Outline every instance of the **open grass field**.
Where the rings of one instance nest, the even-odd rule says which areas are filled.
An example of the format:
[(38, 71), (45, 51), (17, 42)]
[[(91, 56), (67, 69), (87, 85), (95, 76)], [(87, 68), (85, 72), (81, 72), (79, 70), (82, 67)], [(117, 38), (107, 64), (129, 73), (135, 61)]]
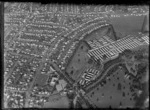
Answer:
[(77, 79), (77, 75), (78, 77), (80, 73), (81, 74), (79, 71), (86, 66), (87, 62), (89, 58), (87, 55), (88, 50), (90, 49), (85, 42), (81, 42), (79, 46), (75, 52), (75, 55), (74, 53), (73, 57), (69, 63), (69, 64), (66, 69), (66, 72), (75, 80)]
[(118, 69), (116, 72), (112, 73), (109, 77), (109, 79), (104, 80), (106, 81), (104, 85), (99, 84), (99, 86), (98, 86), (90, 92), (87, 95), (91, 101), (92, 102), (98, 107), (103, 108), (112, 106), (110, 107), (114, 108), (113, 107), (115, 108), (121, 106), (132, 106), (132, 104), (134, 104), (132, 97), (131, 99), (132, 93), (131, 91), (130, 93), (130, 90), (129, 85), (131, 84), (131, 80), (124, 78), (125, 74), (123, 69)]
[(48, 80), (48, 75), (42, 74), (38, 74), (38, 75), (35, 81), (35, 84), (37, 84), (41, 86), (45, 85), (47, 80)]
[(56, 94), (52, 96), (51, 95), (49, 102), (48, 102), (44, 104), (44, 108), (69, 108), (69, 101), (67, 97), (59, 95), (60, 94)]

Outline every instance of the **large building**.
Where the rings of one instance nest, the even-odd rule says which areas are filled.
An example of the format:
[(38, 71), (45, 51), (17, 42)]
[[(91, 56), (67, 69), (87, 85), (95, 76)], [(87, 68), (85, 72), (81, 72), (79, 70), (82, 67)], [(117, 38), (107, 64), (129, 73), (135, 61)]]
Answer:
[(146, 44), (150, 45), (149, 44), (149, 38), (148, 36), (144, 36), (140, 38), (139, 37), (131, 36), (127, 36), (127, 37), (120, 39), (116, 41), (103, 46), (99, 48), (94, 48), (96, 49), (89, 50), (88, 55), (90, 57), (92, 56), (96, 60), (100, 59), (102, 62), (108, 61), (107, 60), (115, 58), (115, 56), (119, 56), (117, 55), (122, 52), (126, 49), (132, 49), (138, 46)]

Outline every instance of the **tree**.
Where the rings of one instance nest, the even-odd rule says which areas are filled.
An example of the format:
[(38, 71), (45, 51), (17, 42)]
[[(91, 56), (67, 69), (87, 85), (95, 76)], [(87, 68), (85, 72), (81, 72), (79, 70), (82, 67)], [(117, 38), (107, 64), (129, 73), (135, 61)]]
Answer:
[(96, 67), (99, 67), (97, 68), (101, 67), (101, 62), (99, 58), (96, 63)]
[(88, 63), (88, 64), (92, 64), (93, 63), (93, 59), (91, 58), (89, 58)]
[(124, 56), (129, 59), (133, 56), (133, 52), (129, 49), (127, 49), (123, 51), (122, 54)]

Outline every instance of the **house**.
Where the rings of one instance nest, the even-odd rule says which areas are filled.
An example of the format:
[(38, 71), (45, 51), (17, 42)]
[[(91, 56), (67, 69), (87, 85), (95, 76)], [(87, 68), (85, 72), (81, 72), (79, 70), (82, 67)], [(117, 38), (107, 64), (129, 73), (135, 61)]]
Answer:
[(59, 80), (59, 84), (57, 85), (56, 86), (57, 91), (60, 92), (61, 91), (66, 87), (67, 83), (63, 80)]
[(51, 86), (53, 86), (57, 83), (55, 82), (58, 81), (58, 78), (54, 77), (53, 77), (50, 83)]

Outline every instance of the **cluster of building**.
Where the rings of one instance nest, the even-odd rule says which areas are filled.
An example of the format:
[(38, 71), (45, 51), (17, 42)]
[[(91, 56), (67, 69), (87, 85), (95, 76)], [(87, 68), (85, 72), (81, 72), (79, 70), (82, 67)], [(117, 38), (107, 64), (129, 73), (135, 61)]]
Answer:
[(43, 103), (49, 102), (49, 100), (53, 94), (56, 94), (62, 92), (65, 88), (67, 84), (66, 80), (60, 79), (60, 77), (57, 71), (51, 66), (47, 63), (43, 64), (47, 67), (42, 68), (41, 73), (37, 76), (35, 81), (34, 84), (31, 89), (32, 89), (30, 94), (29, 105), (30, 107), (34, 107), (36, 105), (37, 107), (41, 107)]
[(47, 96), (51, 94), (52, 93), (57, 82), (59, 78), (59, 76), (57, 72), (53, 69), (52, 70), (50, 66), (50, 70), (46, 72), (45, 73), (43, 68), (42, 67), (41, 73), (38, 74), (35, 81), (33, 86), (32, 89), (32, 93), (38, 95), (43, 95)]
[(96, 77), (100, 72), (98, 70), (94, 69), (90, 68), (92, 69), (87, 69), (83, 74), (80, 81), (79, 80), (79, 84), (82, 86), (86, 86), (84, 85), (90, 84), (88, 83), (96, 78)]
[(146, 43), (148, 44), (148, 36), (144, 36), (140, 38), (138, 37), (132, 36), (129, 36), (125, 37), (114, 42), (108, 44), (101, 47), (90, 50), (89, 49), (88, 55), (89, 57), (93, 56), (95, 60), (101, 59), (100, 60), (103, 62), (107, 61), (114, 58), (118, 56), (118, 54), (122, 52), (126, 49), (132, 49), (136, 47), (140, 46)]
[[(60, 63), (59, 67), (63, 70), (65, 67), (70, 57), (75, 49), (79, 43), (81, 41), (89, 34), (94, 31), (98, 29), (109, 25), (110, 24), (107, 24), (106, 20), (102, 20), (99, 18), (94, 19), (89, 21), (90, 22), (84, 23), (83, 27), (80, 27), (73, 31), (67, 34), (65, 34), (67, 35), (63, 37), (71, 39), (70, 38), (72, 39), (70, 40), (69, 40), (60, 47), (63, 47), (63, 48), (64, 49), (60, 48), (59, 54), (57, 58), (57, 62), (61, 62)], [(94, 41), (97, 42), (96, 38), (95, 40), (87, 42), (91, 47), (96, 48), (94, 47), (98, 46), (98, 44), (96, 45), (95, 46), (92, 42)], [(102, 39), (101, 39), (100, 43), (103, 43), (105, 39), (105, 42), (105, 43), (110, 42), (109, 39), (110, 38), (106, 38)], [(99, 44), (101, 45), (102, 45), (104, 44)], [(74, 40), (75, 38), (75, 42)], [(61, 46), (57, 46), (59, 47)], [(99, 23), (96, 23), (97, 22)], [(88, 24), (90, 25), (87, 25)]]
[[(40, 105), (44, 102), (48, 101), (48, 96), (56, 89), (57, 93), (63, 91), (67, 84), (64, 80), (60, 79), (58, 74), (54, 68), (47, 63), (41, 68), (40, 63), (42, 62), (37, 58), (43, 58), (47, 54), (51, 55), (51, 53), (55, 53), (56, 50), (58, 50), (58, 47), (63, 47), (62, 52), (57, 51), (62, 54), (67, 53), (66, 56), (58, 56), (55, 60), (61, 59), (65, 59), (70, 56), (78, 41), (72, 43), (71, 40), (74, 39), (81, 34), (83, 34), (79, 39), (79, 40), (83, 39), (84, 33), (89, 29), (88, 33), (89, 33), (99, 27), (99, 19), (103, 18), (101, 14), (102, 9), (100, 7), (100, 10), (96, 9), (96, 13), (92, 12), (88, 13), (87, 9), (91, 10), (90, 7), (84, 7), (80, 8), (80, 10), (78, 6), (73, 6), (69, 7), (63, 6), (59, 7), (53, 6), (46, 7), (48, 6), (37, 6), (24, 4), (20, 4), (13, 8), (8, 8), (8, 10), (12, 12), (5, 13), (5, 26), (12, 28), (5, 29), (6, 30), (5, 43), (6, 41), (9, 49), (12, 46), (13, 53), (18, 54), (16, 57), (10, 55), (6, 62), (6, 67), (5, 74), (7, 77), (5, 81), (6, 86), (6, 90), (10, 90), (12, 93), (7, 95), (8, 99), (8, 103), (9, 107), (24, 107), (26, 91), (27, 93), (28, 91), (31, 96), (30, 104)], [(133, 37), (122, 39), (114, 42), (106, 36), (98, 40), (89, 41), (88, 43), (93, 49), (89, 51), (88, 56), (94, 56), (94, 59), (99, 59), (103, 61), (113, 57), (125, 49), (129, 48), (133, 48), (139, 45), (144, 41), (149, 44), (148, 36), (145, 36), (140, 40)], [(95, 79), (100, 72), (94, 69), (87, 69), (79, 82), (83, 86), (89, 83), (90, 81)], [(34, 81), (37, 77), (37, 71), (38, 73), (40, 68), (39, 80), (35, 83), (39, 82), (42, 85), (42, 80), (44, 81), (43, 86), (34, 86)], [(60, 35), (64, 33), (69, 33), (64, 35), (71, 39), (66, 41), (63, 46), (60, 43), (64, 41), (62, 37), (60, 39)], [(32, 60), (24, 58), (19, 55), (36, 57)], [(69, 34), (70, 31), (74, 30), (74, 28), (79, 28), (70, 36)], [(18, 93), (13, 94), (12, 91), (18, 91)], [(97, 21), (92, 18), (99, 17)], [(64, 50), (69, 47), (68, 52)], [(105, 8), (103, 14), (107, 11)], [(75, 32), (80, 34), (73, 34)], [(70, 43), (69, 46), (65, 44)], [(11, 72), (9, 71), (13, 72), (9, 75), (7, 75)], [(20, 95), (19, 91), (23, 93)], [(72, 18), (69, 18), (71, 14)], [(81, 15), (81, 17), (75, 15)]]
[(102, 46), (107, 44), (111, 42), (113, 42), (113, 40), (111, 40), (108, 36), (104, 36), (99, 39), (95, 39), (91, 41), (92, 40), (88, 41), (88, 43), (93, 49), (96, 48), (102, 47)]
[[(36, 86), (32, 88), (34, 89), (32, 91), (36, 92), (34, 93), (49, 95), (53, 92), (54, 88), (55, 88), (57, 92), (59, 92), (63, 90), (67, 84), (68, 83), (64, 80), (59, 78), (61, 77), (60, 76), (58, 72), (50, 62), (45, 62), (43, 65), (43, 66), (40, 71), (40, 75), (39, 73), (36, 79), (36, 81), (34, 85), (36, 85), (36, 84), (40, 86)], [(41, 89), (41, 90), (39, 93), (38, 89)], [(49, 90), (45, 88), (48, 87), (49, 89)], [(42, 89), (43, 88), (43, 91)]]
[(12, 92), (8, 91), (5, 93), (4, 94), (5, 99), (4, 99), (7, 103), (4, 104), (4, 107), (13, 108), (20, 108), (24, 107), (25, 103), (25, 97), (26, 99), (25, 94), (24, 92), (20, 92), (14, 91)]
[[(39, 68), (39, 61), (36, 59), (35, 58), (31, 60), (29, 57), (20, 56), (20, 58), (19, 59), (15, 59), (14, 55), (11, 60), (13, 60), (11, 61), (15, 63), (15, 64), (12, 69), (11, 71), (12, 72), (8, 74), (7, 77), (4, 77), (5, 80), (4, 85), (4, 91), (6, 92), (7, 96), (6, 107), (10, 108), (15, 107), (24, 107), (25, 105), (26, 104), (21, 102), (24, 102), (26, 99), (26, 93), (29, 89), (30, 92), (30, 87), (32, 87), (32, 84), (36, 75), (37, 68)], [(24, 94), (24, 98), (16, 98), (20, 96), (13, 95), (14, 91), (15, 92), (19, 93)], [(9, 100), (11, 96), (12, 97), (14, 98), (11, 100)], [(9, 92), (9, 93), (7, 92), (8, 90)], [(30, 60), (30, 64), (29, 62)], [(20, 97), (22, 97), (21, 95)]]
[(19, 90), (24, 91), (28, 89), (30, 85), (33, 80), (35, 75), (36, 75), (36, 68), (37, 70), (36, 66), (38, 65), (34, 65), (34, 66), (30, 63), (28, 66), (27, 64), (30, 59), (31, 58), (21, 57), (16, 63), (15, 67), (13, 69), (7, 78), (5, 77), (6, 78), (5, 81), (6, 81), (5, 84), (6, 88), (11, 90), (11, 89), (15, 90)]
[(16, 55), (9, 52), (6, 52), (4, 56), (5, 57), (4, 60), (4, 66), (5, 70), (4, 75), (6, 75), (4, 76), (9, 75), (10, 72), (15, 65), (17, 60), (18, 61), (20, 59), (20, 55)]
[(45, 103), (49, 101), (49, 97), (44, 96), (40, 95), (42, 96), (37, 96), (32, 94), (32, 97), (30, 97), (26, 107), (42, 107), (43, 105), (43, 103)]
[(142, 38), (149, 46), (149, 36), (143, 36)]

